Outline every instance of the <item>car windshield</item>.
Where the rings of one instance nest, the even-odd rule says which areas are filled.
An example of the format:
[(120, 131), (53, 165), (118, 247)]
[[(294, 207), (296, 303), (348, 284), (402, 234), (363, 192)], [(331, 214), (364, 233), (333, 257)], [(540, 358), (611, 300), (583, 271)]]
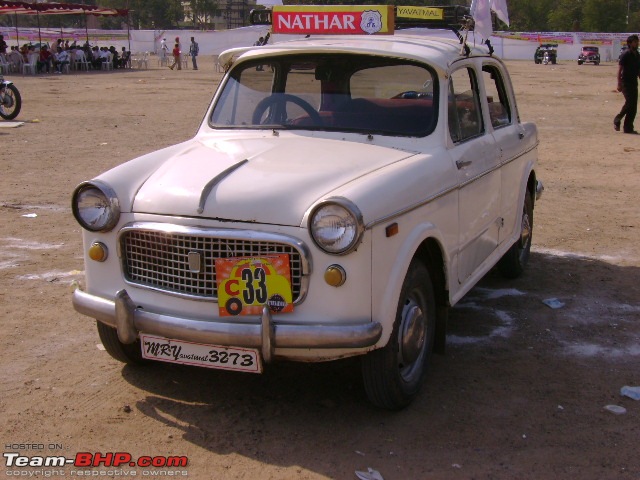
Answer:
[(584, 47), (583, 50), (587, 52), (598, 52), (598, 48), (596, 47)]
[(416, 62), (383, 57), (338, 54), (332, 55), (291, 55), (272, 57), (241, 63), (231, 70), (223, 86), (209, 121), (213, 128), (293, 129), (346, 131), (403, 136), (425, 136), (432, 132), (437, 122), (437, 77), (432, 69)]

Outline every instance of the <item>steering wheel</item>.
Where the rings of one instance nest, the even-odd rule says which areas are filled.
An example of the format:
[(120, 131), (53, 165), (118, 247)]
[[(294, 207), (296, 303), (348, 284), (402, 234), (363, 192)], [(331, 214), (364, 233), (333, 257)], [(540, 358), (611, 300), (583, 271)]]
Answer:
[(323, 124), (321, 117), (311, 104), (299, 97), (289, 94), (273, 94), (270, 96), (265, 98), (258, 103), (252, 115), (252, 122), (255, 126), (261, 124), (261, 120), (264, 113), (269, 109), (273, 112), (273, 107), (278, 104), (283, 110), (278, 110), (286, 112), (286, 103), (289, 102), (297, 105), (307, 113), (314, 124), (319, 125)]

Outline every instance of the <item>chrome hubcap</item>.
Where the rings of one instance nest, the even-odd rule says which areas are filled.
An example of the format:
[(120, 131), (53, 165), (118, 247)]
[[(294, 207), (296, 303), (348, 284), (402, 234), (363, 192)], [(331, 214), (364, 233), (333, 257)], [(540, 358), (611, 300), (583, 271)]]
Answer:
[(426, 336), (426, 317), (420, 305), (413, 299), (409, 299), (403, 308), (398, 339), (399, 345), (399, 364), (401, 376), (406, 380), (412, 380), (417, 374), (421, 374), (421, 363), (424, 351)]
[(521, 234), (520, 244), (521, 242), (521, 248), (526, 248), (530, 241), (531, 235), (531, 226), (529, 216), (527, 212), (524, 212), (522, 217)]

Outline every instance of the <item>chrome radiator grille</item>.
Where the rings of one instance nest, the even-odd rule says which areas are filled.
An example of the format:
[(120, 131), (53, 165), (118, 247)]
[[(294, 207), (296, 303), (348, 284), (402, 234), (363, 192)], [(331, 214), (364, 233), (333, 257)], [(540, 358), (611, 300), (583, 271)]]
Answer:
[[(303, 270), (301, 254), (291, 245), (269, 241), (222, 238), (147, 230), (128, 230), (122, 234), (120, 241), (123, 269), (126, 281), (133, 284), (177, 294), (206, 299), (217, 299), (217, 289), (215, 263), (215, 258), (245, 257), (272, 254), (288, 254), (294, 303), (300, 295)], [(189, 252), (199, 252), (201, 260), (199, 271), (195, 272), (190, 269)]]

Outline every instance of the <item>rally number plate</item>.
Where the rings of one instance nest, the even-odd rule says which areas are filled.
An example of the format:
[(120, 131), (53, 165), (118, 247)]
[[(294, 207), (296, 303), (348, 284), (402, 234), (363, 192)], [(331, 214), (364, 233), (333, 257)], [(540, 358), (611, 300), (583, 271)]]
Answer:
[(221, 346), (195, 343), (144, 334), (140, 334), (142, 354), (143, 358), (171, 363), (199, 366), (209, 368), (257, 373), (262, 373), (262, 363), (258, 350), (254, 349)]

